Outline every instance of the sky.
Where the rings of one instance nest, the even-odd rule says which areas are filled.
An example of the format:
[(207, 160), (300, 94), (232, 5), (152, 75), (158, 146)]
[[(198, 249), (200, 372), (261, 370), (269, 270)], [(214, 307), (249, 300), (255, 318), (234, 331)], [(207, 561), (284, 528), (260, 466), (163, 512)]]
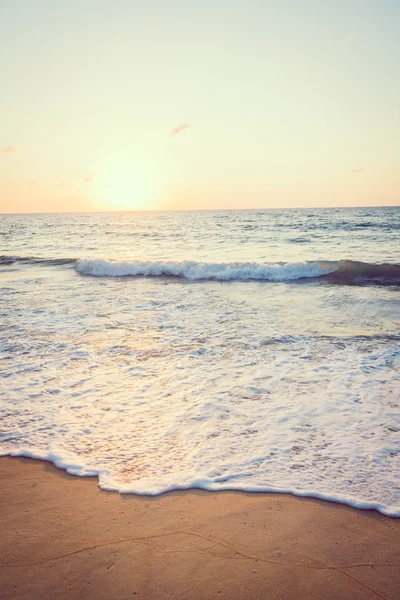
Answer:
[(16, 0), (0, 3), (0, 212), (264, 208), (331, 206), (400, 205), (400, 2), (396, 0), (183, 0), (113, 0)]

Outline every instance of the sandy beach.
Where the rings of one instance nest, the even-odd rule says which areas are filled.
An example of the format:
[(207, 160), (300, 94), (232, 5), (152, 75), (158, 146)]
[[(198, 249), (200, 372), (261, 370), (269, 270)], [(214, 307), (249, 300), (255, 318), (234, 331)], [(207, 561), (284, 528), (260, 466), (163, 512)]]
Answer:
[(212, 493), (195, 490), (167, 494), (159, 497), (138, 497), (100, 491), (95, 478), (81, 478), (70, 476), (47, 463), (25, 459), (2, 457), (0, 461), (1, 496), (1, 565), (0, 598), (5, 599), (75, 599), (199, 598), (337, 599), (350, 598), (364, 600), (379, 598), (394, 600), (400, 597), (400, 520), (385, 517), (373, 511), (360, 511), (336, 504), (282, 495), (229, 492)]

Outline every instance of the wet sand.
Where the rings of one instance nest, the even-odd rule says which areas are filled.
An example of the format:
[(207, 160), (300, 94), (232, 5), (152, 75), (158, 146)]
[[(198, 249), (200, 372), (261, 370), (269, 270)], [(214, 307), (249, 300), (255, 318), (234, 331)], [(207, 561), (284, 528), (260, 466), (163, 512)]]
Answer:
[(165, 599), (221, 599), (316, 600), (333, 599), (372, 600), (378, 598), (393, 600), (400, 598), (400, 519), (391, 519), (373, 511), (362, 511), (336, 504), (286, 495), (191, 491), (171, 493), (158, 497), (138, 497), (100, 491), (95, 478), (81, 478), (70, 476), (47, 463), (25, 459), (2, 457), (0, 461), (0, 599), (102, 600)]

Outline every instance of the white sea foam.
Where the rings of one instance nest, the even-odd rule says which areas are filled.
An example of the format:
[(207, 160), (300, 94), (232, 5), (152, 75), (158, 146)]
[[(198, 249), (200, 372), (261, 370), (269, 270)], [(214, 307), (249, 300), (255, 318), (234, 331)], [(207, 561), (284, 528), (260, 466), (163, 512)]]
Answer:
[(253, 262), (245, 263), (236, 262), (230, 263), (208, 263), (192, 261), (172, 262), (128, 261), (112, 261), (104, 259), (83, 259), (77, 260), (76, 269), (80, 274), (87, 275), (109, 277), (134, 276), (168, 276), (181, 277), (191, 280), (243, 280), (287, 281), (299, 279), (319, 277), (335, 271), (339, 263), (302, 262), (275, 264)]
[(71, 475), (83, 477), (97, 477), (99, 487), (106, 491), (114, 491), (123, 494), (132, 494), (144, 496), (157, 496), (172, 491), (194, 489), (200, 489), (208, 491), (236, 491), (266, 493), (290, 494), (295, 496), (313, 498), (343, 504), (364, 510), (374, 510), (391, 517), (400, 517), (400, 504), (388, 507), (381, 503), (360, 500), (353, 496), (319, 492), (312, 488), (306, 489), (299, 487), (292, 488), (250, 484), (231, 482), (216, 482), (206, 476), (194, 478), (189, 477), (176, 479), (176, 481), (170, 480), (162, 486), (159, 481), (156, 487), (143, 484), (140, 480), (134, 483), (122, 484), (107, 470), (96, 471), (92, 469), (88, 470), (84, 465), (77, 463), (78, 457), (74, 458), (65, 453), (36, 451), (19, 450), (5, 453), (0, 450), (0, 456), (8, 456), (31, 458), (50, 462)]

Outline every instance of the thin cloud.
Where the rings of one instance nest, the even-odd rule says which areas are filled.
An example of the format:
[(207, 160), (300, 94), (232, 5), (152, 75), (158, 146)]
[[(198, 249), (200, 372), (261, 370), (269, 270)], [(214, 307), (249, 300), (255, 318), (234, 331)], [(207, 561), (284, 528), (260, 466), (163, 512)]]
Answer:
[(113, 185), (109, 184), (105, 186), (105, 189), (109, 189), (113, 187), (111, 186)]
[(363, 168), (354, 168), (350, 169), (350, 172), (353, 173), (358, 174), (356, 173), (361, 173), (365, 172), (365, 169)]
[(186, 130), (190, 129), (192, 125), (188, 124), (184, 124), (178, 126), (173, 129), (172, 130), (170, 135), (173, 136), (175, 136)]
[(8, 154), (13, 153), (17, 151), (17, 146), (14, 144), (3, 149), (3, 153)]
[(31, 181), (26, 184), (29, 186), (31, 186), (35, 184), (35, 182), (33, 181)]
[(84, 179), (84, 181), (85, 183), (89, 183), (93, 181), (94, 179), (94, 177), (88, 177)]

